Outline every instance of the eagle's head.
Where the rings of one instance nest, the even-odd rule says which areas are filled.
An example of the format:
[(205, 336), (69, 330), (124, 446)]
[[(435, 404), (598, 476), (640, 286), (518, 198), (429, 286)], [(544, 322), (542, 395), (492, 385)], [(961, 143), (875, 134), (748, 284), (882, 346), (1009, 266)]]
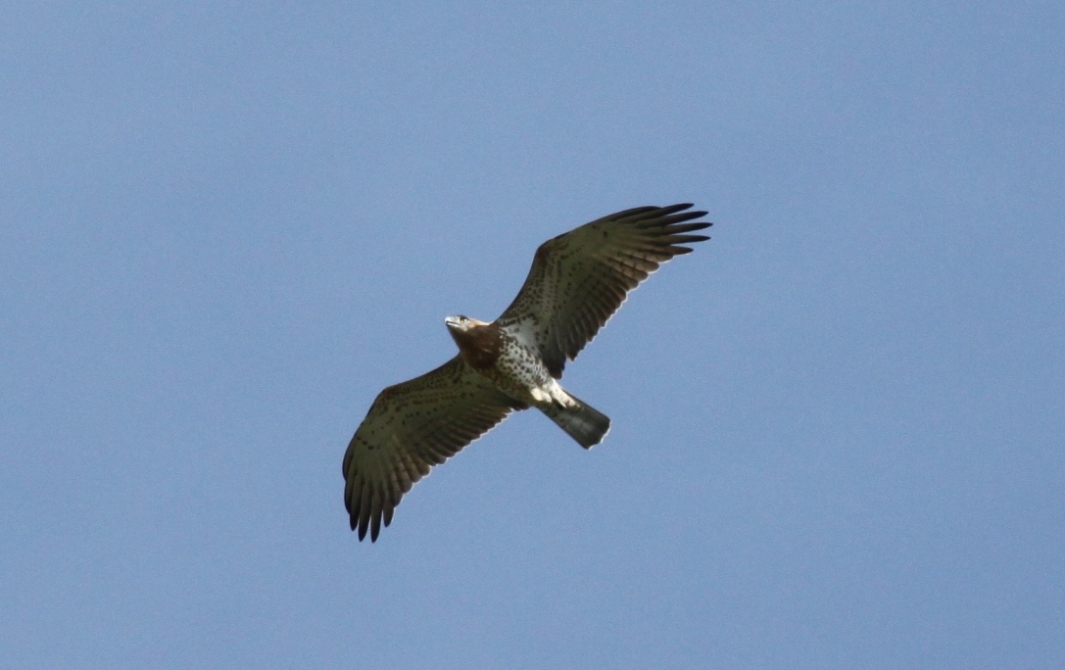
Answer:
[(489, 325), (487, 323), (461, 315), (451, 316), (445, 318), (445, 323), (449, 330), (455, 333), (465, 333), (476, 327)]

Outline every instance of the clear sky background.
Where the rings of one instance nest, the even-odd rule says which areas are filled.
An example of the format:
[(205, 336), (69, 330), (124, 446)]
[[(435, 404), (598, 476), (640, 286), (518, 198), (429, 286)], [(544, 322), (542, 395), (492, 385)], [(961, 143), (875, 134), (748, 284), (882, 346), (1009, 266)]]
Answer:
[[(0, 663), (2, 668), (1065, 668), (1065, 5), (1059, 2), (786, 2), (566, 3), (4, 3), (0, 19)], [(710, 212), (713, 239), (666, 266), (640, 289), (566, 373), (566, 386), (614, 419), (607, 441), (586, 453), (541, 415), (520, 413), (415, 486), (377, 543), (359, 543), (346, 524), (340, 463), (348, 441), (379, 389), (429, 370), (455, 353), (442, 319), (455, 312), (492, 320), (518, 291), (538, 243), (598, 216), (633, 206), (691, 201)]]

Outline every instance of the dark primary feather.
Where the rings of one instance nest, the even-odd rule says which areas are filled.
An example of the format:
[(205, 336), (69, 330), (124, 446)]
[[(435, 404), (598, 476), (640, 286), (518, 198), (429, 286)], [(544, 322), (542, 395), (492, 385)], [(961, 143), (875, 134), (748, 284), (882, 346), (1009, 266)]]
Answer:
[(529, 275), (515, 299), (498, 320), (501, 325), (531, 329), (547, 366), (553, 376), (560, 379), (567, 359), (573, 360), (622, 304), (628, 292), (635, 288), (662, 264), (677, 255), (689, 253), (692, 249), (683, 245), (708, 240), (708, 236), (687, 234), (712, 226), (710, 222), (691, 222), (705, 215), (705, 211), (688, 211), (692, 204), (679, 204), (666, 207), (647, 206), (622, 211), (591, 222), (546, 242), (538, 248)]
[(387, 388), (379, 394), (351, 440), (344, 458), (342, 469), (346, 481), (345, 500), (352, 530), (357, 530), (361, 541), (369, 530), (372, 542), (377, 539), (382, 524), (387, 527), (403, 495), (435, 465), (440, 464), (496, 425), (515, 409), (524, 409), (525, 405), (503, 394), (456, 357), (427, 374)]

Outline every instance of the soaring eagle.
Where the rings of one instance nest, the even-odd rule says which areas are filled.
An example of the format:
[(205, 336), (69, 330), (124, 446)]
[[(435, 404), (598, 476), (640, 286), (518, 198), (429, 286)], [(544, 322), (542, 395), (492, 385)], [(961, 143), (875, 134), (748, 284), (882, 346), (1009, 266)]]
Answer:
[(547, 241), (537, 249), (529, 275), (512, 304), (491, 324), (461, 315), (446, 317), (445, 323), (460, 352), (450, 361), (420, 377), (383, 389), (351, 439), (344, 457), (345, 501), (352, 528), (363, 541), (369, 529), (372, 542), (377, 540), (382, 523), (387, 527), (403, 495), (435, 465), (440, 464), (502, 421), (510, 412), (536, 406), (586, 450), (600, 442), (609, 430), (610, 419), (564, 389), (559, 383), (567, 358), (572, 361), (625, 300), (625, 296), (664, 262), (693, 250), (681, 245), (708, 240), (708, 236), (688, 234), (711, 226), (710, 222), (691, 222), (707, 212), (690, 210), (690, 203), (664, 207), (646, 206), (622, 211), (589, 223)]

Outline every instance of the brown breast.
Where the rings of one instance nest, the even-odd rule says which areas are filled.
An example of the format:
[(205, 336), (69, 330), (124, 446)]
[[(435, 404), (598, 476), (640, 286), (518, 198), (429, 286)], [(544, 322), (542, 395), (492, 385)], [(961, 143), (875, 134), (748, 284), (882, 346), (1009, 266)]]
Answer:
[(493, 323), (482, 326), (475, 326), (462, 333), (454, 333), (454, 338), (458, 346), (463, 360), (474, 369), (484, 370), (494, 366), (500, 355), (501, 335), (499, 326)]

